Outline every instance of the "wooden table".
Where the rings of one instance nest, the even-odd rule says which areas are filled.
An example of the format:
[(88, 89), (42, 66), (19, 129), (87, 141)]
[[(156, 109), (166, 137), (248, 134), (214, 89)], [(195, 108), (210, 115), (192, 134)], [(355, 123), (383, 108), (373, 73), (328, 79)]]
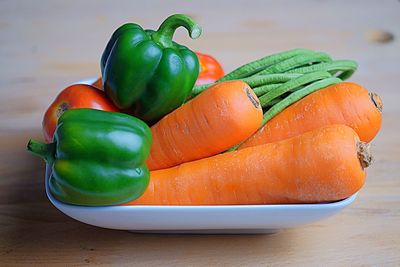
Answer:
[[(332, 266), (368, 265), (387, 266), (400, 264), (400, 143), (399, 138), (400, 90), (399, 86), (400, 66), (400, 1), (317, 1), (236, 1), (206, 1), (190, 2), (145, 0), (139, 3), (103, 1), (7, 1), (0, 2), (0, 132), (0, 265), (54, 265), (114, 264), (118, 266), (137, 264), (143, 266), (164, 265), (221, 265), (226, 266), (261, 265)], [(44, 163), (27, 153), (24, 149), (29, 138), (41, 138), (41, 120), (44, 111), (59, 91), (72, 82), (99, 75), (99, 58), (107, 40), (115, 28), (124, 22), (133, 21), (154, 29), (166, 16), (177, 12), (191, 14), (204, 28), (204, 35), (196, 41), (188, 39), (184, 30), (179, 30), (175, 39), (195, 49), (215, 55), (228, 71), (239, 65), (268, 54), (296, 47), (305, 47), (330, 53), (335, 58), (349, 58), (357, 60), (360, 66), (352, 80), (380, 94), (385, 104), (383, 129), (371, 147), (377, 161), (368, 170), (368, 180), (354, 204), (338, 215), (321, 222), (271, 235), (223, 235), (217, 236), (143, 235), (97, 228), (74, 221), (61, 213), (48, 202), (44, 190)]]

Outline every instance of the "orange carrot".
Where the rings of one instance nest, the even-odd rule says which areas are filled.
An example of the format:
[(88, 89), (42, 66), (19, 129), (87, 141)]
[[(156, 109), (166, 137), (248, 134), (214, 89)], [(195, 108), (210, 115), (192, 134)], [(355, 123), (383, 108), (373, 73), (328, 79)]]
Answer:
[(151, 128), (153, 139), (150, 155), (147, 161), (147, 165), (150, 170), (162, 169), (178, 165), (182, 163), (214, 155), (224, 151), (250, 137), (261, 126), (262, 120), (262, 110), (257, 98), (249, 86), (245, 83), (241, 81), (230, 81), (228, 82), (222, 82), (209, 88), (192, 100), (180, 107), (163, 118)]
[(357, 84), (348, 82), (343, 82), (338, 84), (332, 85), (311, 94), (307, 96), (285, 109), (268, 122), (258, 131), (241, 145), (239, 149), (282, 140), (324, 126), (335, 124), (344, 124), (354, 129), (359, 136), (361, 141), (370, 142), (376, 135), (381, 128), (382, 118), (381, 112), (383, 105), (379, 96), (373, 93), (369, 93), (368, 90)]
[(162, 170), (152, 171), (149, 187), (141, 197), (124, 205), (214, 205), (239, 204), (315, 203), (340, 200), (350, 196), (359, 190), (364, 184), (365, 176), (364, 167), (368, 166), (371, 159), (365, 143), (359, 141), (357, 134), (350, 127), (343, 125), (332, 125), (311, 131), (295, 137), (278, 142), (252, 147), (238, 151), (229, 152)]

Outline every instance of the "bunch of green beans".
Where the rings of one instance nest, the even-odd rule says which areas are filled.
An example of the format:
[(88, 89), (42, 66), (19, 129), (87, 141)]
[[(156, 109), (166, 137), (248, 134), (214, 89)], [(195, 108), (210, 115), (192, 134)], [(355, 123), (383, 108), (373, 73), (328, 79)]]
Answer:
[(357, 63), (351, 60), (332, 60), (328, 54), (305, 49), (296, 49), (275, 54), (262, 58), (244, 65), (227, 74), (216, 82), (211, 84), (195, 86), (192, 91), (192, 97), (197, 95), (214, 84), (219, 82), (233, 80), (241, 80), (247, 83), (253, 90), (259, 99), (264, 113), (262, 126), (285, 108), (311, 93), (330, 85), (338, 83), (348, 78), (354, 73), (357, 68)]

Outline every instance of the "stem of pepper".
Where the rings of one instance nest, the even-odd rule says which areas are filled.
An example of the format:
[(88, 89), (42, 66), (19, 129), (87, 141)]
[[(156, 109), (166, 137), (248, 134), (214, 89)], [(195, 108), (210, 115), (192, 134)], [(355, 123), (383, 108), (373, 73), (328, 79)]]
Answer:
[(161, 44), (165, 47), (173, 47), (172, 39), (175, 32), (177, 28), (182, 26), (187, 29), (191, 38), (194, 39), (198, 38), (201, 35), (202, 31), (201, 27), (194, 20), (188, 16), (181, 14), (176, 14), (170, 16), (161, 24), (156, 32), (152, 36), (153, 40)]
[(27, 150), (43, 159), (49, 164), (50, 164), (54, 161), (55, 149), (56, 148), (55, 143), (46, 144), (32, 139), (28, 142), (27, 146)]

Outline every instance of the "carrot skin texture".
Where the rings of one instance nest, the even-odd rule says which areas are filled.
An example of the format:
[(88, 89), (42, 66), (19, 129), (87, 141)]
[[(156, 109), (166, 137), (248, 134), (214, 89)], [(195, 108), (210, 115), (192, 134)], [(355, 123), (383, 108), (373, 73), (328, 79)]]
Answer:
[(182, 163), (208, 157), (220, 153), (245, 140), (258, 130), (262, 122), (262, 109), (256, 96), (251, 89), (245, 82), (239, 81), (226, 81), (218, 84), (209, 88), (192, 100), (177, 109), (166, 116), (157, 123), (151, 127), (153, 142), (149, 157), (146, 163), (150, 170), (162, 169), (178, 165)]
[(357, 142), (360, 140), (354, 130), (344, 125), (333, 125), (324, 127), (278, 142), (251, 147), (237, 151), (220, 154), (212, 157), (186, 163), (167, 169), (152, 171), (149, 185), (142, 197), (123, 205), (208, 205), (263, 204), (316, 203), (341, 200), (350, 196), (359, 190), (363, 186), (366, 175), (358, 158)]
[[(357, 84), (349, 82), (343, 82), (338, 84), (332, 85), (311, 94), (307, 96), (285, 109), (268, 122), (252, 136), (241, 145), (239, 149), (257, 145), (279, 141), (321, 127), (334, 124), (344, 124), (354, 129), (359, 136), (361, 141), (370, 142), (377, 134), (381, 128), (382, 120), (382, 116), (381, 112), (371, 99), (368, 90)], [(378, 106), (382, 104), (379, 96), (375, 95)]]

